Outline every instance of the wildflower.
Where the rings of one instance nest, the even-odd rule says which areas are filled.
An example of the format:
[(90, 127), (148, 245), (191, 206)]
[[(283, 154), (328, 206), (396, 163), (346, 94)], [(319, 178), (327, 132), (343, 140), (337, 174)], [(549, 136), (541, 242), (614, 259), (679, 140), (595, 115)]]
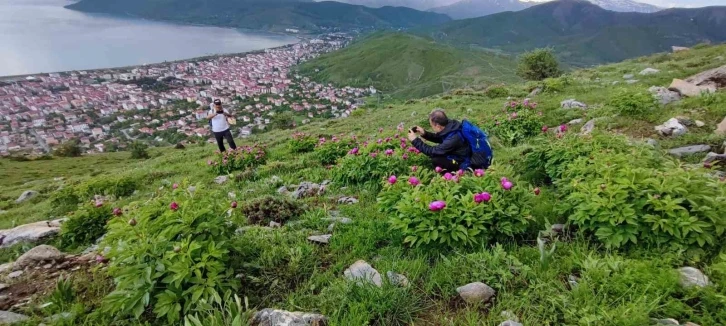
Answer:
[(506, 190), (509, 191), (513, 187), (513, 183), (509, 181), (506, 181), (502, 183), (502, 187)]
[(420, 180), (418, 178), (411, 176), (408, 181), (409, 183), (410, 184), (415, 187), (416, 186), (420, 184)]
[(537, 196), (539, 196), (541, 192), (540, 188), (538, 187), (534, 189), (534, 194)]
[(231, 204), (231, 208), (233, 208), (233, 209), (238, 207), (238, 205), (237, 201), (233, 201)]
[(435, 168), (435, 172), (438, 173), (442, 172), (444, 170), (440, 167), (438, 166), (436, 167)]
[(712, 164), (709, 162), (704, 162), (703, 164), (704, 168), (709, 169), (713, 168), (712, 167)]
[(418, 170), (418, 166), (411, 166), (411, 170), (412, 172), (416, 172)]
[(563, 133), (567, 131), (568, 129), (567, 125), (563, 124), (561, 126), (560, 124), (559, 131)]
[(383, 140), (387, 143), (389, 143), (391, 141), (391, 137), (388, 137)]
[(137, 220), (136, 222), (135, 218), (132, 218), (132, 219), (128, 221), (128, 224), (131, 226), (135, 226), (137, 224)]
[(104, 264), (108, 262), (108, 258), (107, 258), (102, 255), (97, 255), (95, 258), (96, 262), (100, 264)]
[(359, 150), (356, 146), (356, 148), (351, 149), (349, 152), (350, 155), (357, 155), (359, 151)]
[(514, 111), (511, 115), (511, 117), (512, 119), (517, 118), (517, 113), (515, 112)]
[(407, 160), (408, 158), (408, 156), (405, 152), (402, 156), (403, 161), (404, 160)]
[(462, 169), (461, 169), (457, 171), (457, 176), (463, 176), (465, 173), (466, 172)]
[(172, 189), (176, 190), (178, 188), (178, 184), (176, 183), (175, 182), (172, 186)]
[(474, 171), (474, 175), (477, 177), (481, 177), (485, 175), (485, 171), (482, 169), (477, 169)]
[(375, 158), (376, 158), (377, 154), (377, 152), (372, 152), (371, 154), (370, 152), (370, 157)]
[(121, 209), (119, 208), (114, 208), (113, 211), (113, 215), (116, 216), (121, 216), (123, 214)]
[(488, 192), (484, 192), (482, 193), (476, 194), (474, 195), (474, 199), (476, 203), (488, 202), (491, 200), (491, 196)]
[(438, 211), (442, 210), (446, 207), (446, 203), (442, 201), (435, 201), (430, 203), (429, 208), (432, 211)]
[(453, 179), (453, 175), (452, 174), (447, 172), (448, 173), (444, 174), (443, 178), (448, 181), (451, 181)]
[(172, 202), (169, 207), (172, 211), (175, 211), (179, 209), (179, 205), (175, 202)]
[(386, 149), (385, 152), (384, 152), (386, 156), (390, 156), (395, 152), (391, 149)]
[(377, 142), (378, 144), (382, 144), (383, 140), (382, 139), (378, 139)]
[(379, 130), (379, 133), (381, 133), (383, 132), (383, 128), (379, 128), (378, 132)]
[(394, 175), (393, 175), (389, 177), (387, 181), (388, 181), (388, 183), (392, 185), (396, 183), (397, 181), (397, 177)]
[(95, 207), (98, 208), (103, 206), (104, 202), (102, 200), (98, 200), (96, 201), (95, 202)]
[(548, 126), (543, 126), (541, 129), (543, 133), (546, 133), (548, 130)]

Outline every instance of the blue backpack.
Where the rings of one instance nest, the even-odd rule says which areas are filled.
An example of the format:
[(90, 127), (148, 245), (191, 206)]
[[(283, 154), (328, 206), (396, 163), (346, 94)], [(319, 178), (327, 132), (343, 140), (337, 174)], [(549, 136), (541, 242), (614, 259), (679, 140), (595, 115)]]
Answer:
[(461, 128), (459, 131), (460, 135), (469, 145), (471, 151), (471, 155), (462, 165), (462, 169), (473, 168), (481, 168), (485, 169), (489, 167), (493, 158), (493, 152), (486, 133), (470, 122), (463, 119)]

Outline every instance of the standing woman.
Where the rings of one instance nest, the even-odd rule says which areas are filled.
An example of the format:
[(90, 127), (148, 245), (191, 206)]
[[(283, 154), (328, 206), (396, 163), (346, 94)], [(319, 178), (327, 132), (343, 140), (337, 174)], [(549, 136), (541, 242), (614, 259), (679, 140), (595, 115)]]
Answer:
[(210, 110), (210, 114), (206, 117), (210, 120), (212, 129), (220, 151), (225, 153), (224, 139), (226, 139), (231, 149), (235, 150), (237, 148), (230, 130), (230, 125), (227, 120), (229, 118), (233, 118), (233, 116), (223, 109), (221, 99), (215, 99), (213, 103), (213, 108)]

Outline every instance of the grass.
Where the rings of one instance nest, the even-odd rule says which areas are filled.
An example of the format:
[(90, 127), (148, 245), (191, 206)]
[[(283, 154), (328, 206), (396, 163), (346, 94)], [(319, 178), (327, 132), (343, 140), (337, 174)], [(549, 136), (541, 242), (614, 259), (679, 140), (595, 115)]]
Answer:
[[(657, 248), (640, 248), (635, 251), (611, 251), (596, 245), (588, 235), (578, 234), (558, 242), (550, 264), (542, 264), (534, 236), (460, 250), (410, 248), (402, 245), (401, 235), (391, 230), (385, 214), (378, 211), (374, 190), (360, 185), (342, 189), (333, 183), (325, 196), (301, 200), (309, 209), (279, 230), (256, 226), (234, 238), (234, 269), (242, 286), (239, 294), (247, 300), (250, 309), (274, 308), (321, 313), (329, 317), (331, 325), (500, 325), (505, 311), (516, 315), (524, 325), (648, 325), (651, 318), (669, 318), (706, 325), (726, 325), (726, 258), (701, 259), (683, 252), (670, 252)], [(291, 154), (286, 145), (291, 131), (274, 130), (239, 143), (263, 142), (270, 146), (268, 161), (252, 178), (218, 185), (204, 163), (216, 148), (212, 145), (191, 146), (184, 150), (154, 149), (150, 160), (130, 160), (130, 153), (90, 155), (79, 158), (28, 162), (2, 161), (2, 208), (8, 212), (0, 216), (0, 225), (7, 227), (52, 216), (50, 198), (59, 186), (72, 187), (122, 175), (139, 179), (135, 194), (112, 202), (119, 207), (150, 198), (161, 188), (184, 181), (211, 187), (223, 202), (232, 191), (240, 202), (275, 194), (280, 184), (271, 183), (272, 176), (279, 176), (286, 186), (304, 181), (319, 182), (332, 178), (332, 172), (314, 159), (314, 153)], [(726, 93), (686, 100), (663, 107), (656, 106), (636, 115), (622, 116), (607, 103), (621, 90), (644, 92), (652, 85), (667, 86), (671, 78), (680, 78), (726, 63), (715, 58), (726, 46), (715, 46), (665, 56), (654, 56), (568, 74), (563, 90), (536, 95), (546, 125), (555, 126), (576, 118), (601, 118), (595, 127), (602, 131), (626, 134), (637, 140), (649, 136), (659, 140), (661, 149), (705, 142), (720, 150), (725, 137), (712, 134), (715, 126), (726, 114)], [(504, 99), (491, 99), (479, 91), (463, 90), (439, 96), (367, 106), (361, 116), (308, 124), (297, 129), (312, 135), (354, 134), (377, 137), (378, 126), (392, 131), (401, 121), (407, 126), (425, 124), (427, 113), (434, 107), (444, 107), (452, 117), (485, 121), (501, 110)], [(90, 313), (102, 304), (102, 299), (113, 287), (103, 268), (74, 275), (75, 305), (87, 305), (69, 325), (134, 325), (144, 322)], [(382, 288), (355, 285), (342, 277), (344, 269), (362, 258), (384, 275), (389, 270), (408, 276), (411, 286), (404, 289), (385, 283)], [(678, 114), (706, 122), (706, 127), (693, 129), (683, 138), (667, 139), (656, 136), (653, 127)], [(534, 210), (533, 232), (547, 227), (546, 223), (564, 222), (568, 217), (552, 213), (557, 199), (554, 187), (543, 187), (542, 201)], [(486, 305), (467, 305), (457, 296), (456, 287), (475, 281), (486, 282), (498, 292), (493, 302)], [(691, 264), (707, 272), (715, 285), (704, 290), (680, 288), (677, 268)], [(355, 221), (350, 225), (337, 225), (329, 245), (321, 246), (306, 241), (307, 235), (327, 233), (328, 222), (322, 221), (333, 209)], [(493, 139), (498, 162), (518, 163), (529, 144), (504, 148), (497, 139)], [(638, 72), (647, 67), (661, 69), (661, 74), (639, 77), (640, 82), (627, 88), (612, 81), (622, 81), (622, 74)], [(570, 97), (586, 103), (592, 108), (580, 111), (559, 109), (559, 102)], [(14, 205), (14, 199), (25, 189), (38, 189), (42, 195), (28, 203)], [(1, 261), (11, 261), (30, 246), (16, 246), (0, 251)], [(532, 83), (507, 87), (512, 95), (523, 99), (536, 84)], [(354, 195), (361, 203), (345, 207), (336, 203), (339, 195)], [(29, 308), (25, 312), (41, 318), (50, 313)], [(571, 275), (580, 278), (575, 288), (567, 282)]]

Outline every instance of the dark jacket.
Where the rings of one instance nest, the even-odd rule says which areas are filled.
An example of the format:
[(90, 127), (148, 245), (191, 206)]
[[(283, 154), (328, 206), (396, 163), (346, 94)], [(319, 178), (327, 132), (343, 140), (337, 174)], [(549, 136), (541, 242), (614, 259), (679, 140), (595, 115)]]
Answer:
[(459, 132), (462, 126), (461, 122), (455, 120), (451, 120), (442, 131), (437, 133), (426, 132), (422, 137), (427, 140), (439, 144), (434, 146), (427, 145), (424, 141), (419, 138), (415, 139), (412, 143), (414, 147), (424, 154), (430, 157), (434, 157), (441, 156), (461, 162), (470, 156), (470, 148)]

